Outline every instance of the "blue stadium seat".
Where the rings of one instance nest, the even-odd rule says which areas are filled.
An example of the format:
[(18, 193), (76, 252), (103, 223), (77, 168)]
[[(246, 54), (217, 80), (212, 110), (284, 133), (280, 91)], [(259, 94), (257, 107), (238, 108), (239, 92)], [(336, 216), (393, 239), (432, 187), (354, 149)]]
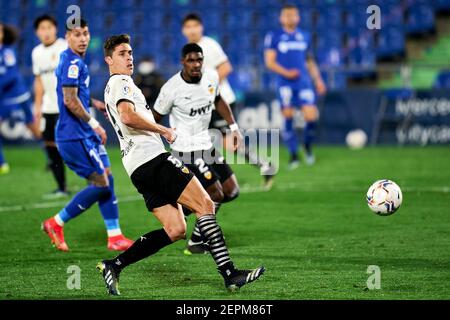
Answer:
[(433, 85), (434, 88), (439, 89), (450, 89), (450, 69), (448, 70), (442, 70), (437, 76)]
[(450, 12), (450, 0), (436, 0), (433, 2), (436, 10), (441, 11), (445, 11)]
[(387, 28), (382, 28), (378, 34), (378, 41), (376, 50), (378, 58), (386, 58), (395, 56), (404, 53), (405, 49), (405, 37), (404, 32), (402, 27), (385, 27)]
[(431, 5), (420, 5), (416, 6), (412, 6), (408, 11), (407, 18), (406, 23), (407, 21), (407, 33), (418, 33), (427, 32), (433, 30), (435, 25), (434, 11)]
[(316, 24), (316, 28), (322, 28), (320, 29), (329, 28), (341, 28), (344, 24), (344, 11), (341, 7), (335, 6), (330, 6), (328, 7), (319, 7), (317, 20)]

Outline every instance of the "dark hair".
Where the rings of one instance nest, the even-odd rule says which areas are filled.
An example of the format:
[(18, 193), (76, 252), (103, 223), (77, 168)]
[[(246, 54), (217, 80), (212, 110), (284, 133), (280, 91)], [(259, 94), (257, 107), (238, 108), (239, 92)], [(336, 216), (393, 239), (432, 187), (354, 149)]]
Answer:
[(3, 40), (3, 44), (7, 45), (11, 45), (15, 43), (18, 38), (18, 33), (17, 29), (10, 25), (5, 25), (7, 24), (0, 23), (3, 27), (3, 34), (4, 32)]
[[(87, 21), (81, 18), (79, 21), (79, 26), (81, 28), (87, 27), (88, 25)], [(68, 25), (69, 20), (68, 22), (67, 20), (66, 25), (66, 32), (72, 31), (74, 28), (72, 27), (71, 29)], [(75, 21), (75, 19), (71, 20), (74, 21)], [(77, 27), (78, 27), (78, 26), (74, 26)]]
[(36, 18), (34, 22), (34, 29), (37, 30), (41, 22), (46, 21), (50, 21), (56, 28), (57, 26), (57, 22), (55, 18), (47, 14), (45, 14)]
[(194, 43), (189, 43), (185, 45), (184, 45), (182, 49), (182, 58), (185, 58), (189, 53), (194, 52), (198, 52), (203, 54), (203, 50), (202, 49), (198, 44)]
[(203, 23), (202, 19), (200, 15), (196, 13), (189, 13), (183, 18), (182, 25), (183, 25), (187, 22), (193, 20), (198, 22), (203, 25)]
[(114, 35), (108, 38), (104, 43), (104, 53), (105, 57), (108, 56), (112, 57), (112, 54), (116, 47), (123, 43), (130, 44), (130, 36), (127, 34), (122, 34), (118, 35)]
[(285, 4), (284, 4), (281, 9), (281, 10), (290, 9), (294, 9), (298, 10), (298, 7), (296, 5), (289, 3)]

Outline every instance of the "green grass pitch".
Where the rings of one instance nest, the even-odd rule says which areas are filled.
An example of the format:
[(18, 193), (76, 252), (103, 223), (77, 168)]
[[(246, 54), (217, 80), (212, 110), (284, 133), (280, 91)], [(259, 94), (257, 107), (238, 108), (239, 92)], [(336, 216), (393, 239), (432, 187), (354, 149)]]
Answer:
[[(239, 268), (251, 268), (263, 263), (268, 270), (261, 279), (234, 294), (227, 292), (211, 258), (207, 255), (186, 257), (182, 254), (183, 240), (171, 245), (152, 257), (129, 267), (121, 276), (121, 299), (450, 299), (450, 147), (378, 147), (355, 151), (339, 147), (316, 147), (317, 164), (312, 167), (302, 166), (294, 171), (286, 171), (286, 150), (281, 151), (281, 167), (272, 190), (268, 192), (257, 191), (262, 179), (256, 169), (248, 165), (233, 166), (243, 191), (237, 200), (223, 206), (218, 214), (233, 259)], [(97, 205), (66, 225), (65, 233), (70, 252), (59, 252), (50, 245), (49, 240), (40, 230), (40, 222), (57, 212), (64, 202), (42, 200), (41, 196), (55, 188), (50, 173), (44, 170), (44, 154), (37, 148), (5, 149), (11, 168), (10, 174), (0, 177), (0, 299), (108, 299), (103, 281), (95, 269), (97, 261), (115, 255), (106, 249), (106, 234)], [(122, 231), (134, 239), (160, 225), (148, 212), (125, 173), (117, 149), (109, 148), (119, 201)], [(401, 209), (392, 216), (382, 217), (369, 212), (364, 196), (371, 183), (380, 178), (390, 178), (402, 187), (404, 199)], [(367, 290), (368, 265), (378, 265), (381, 270), (381, 290)], [(66, 270), (72, 265), (81, 267), (81, 290), (69, 290), (66, 285), (69, 275)], [(69, 186), (75, 191), (83, 187), (86, 182), (69, 173)], [(193, 217), (189, 217), (188, 232), (192, 231)]]

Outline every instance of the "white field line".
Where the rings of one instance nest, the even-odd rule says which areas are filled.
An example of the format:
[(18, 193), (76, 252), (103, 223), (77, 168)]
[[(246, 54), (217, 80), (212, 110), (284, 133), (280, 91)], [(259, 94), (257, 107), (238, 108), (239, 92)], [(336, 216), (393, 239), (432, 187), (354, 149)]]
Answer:
[[(284, 191), (296, 189), (303, 192), (361, 192), (364, 194), (366, 190), (362, 190), (359, 188), (353, 187), (333, 186), (329, 185), (325, 186), (308, 185), (303, 182), (294, 182), (282, 184), (278, 184), (275, 182), (271, 190), (272, 191)], [(63, 201), (31, 203), (22, 205), (0, 206), (0, 213), (5, 212), (14, 212), (40, 209), (61, 208), (66, 205), (69, 200), (67, 199)], [(402, 187), (402, 192), (423, 192), (448, 193), (450, 192), (450, 186), (429, 186), (427, 187)], [(263, 186), (257, 186), (246, 184), (240, 186), (240, 193), (253, 193), (266, 192)], [(142, 195), (137, 194), (135, 195), (131, 195), (118, 197), (119, 203), (126, 203), (130, 202), (143, 201)]]

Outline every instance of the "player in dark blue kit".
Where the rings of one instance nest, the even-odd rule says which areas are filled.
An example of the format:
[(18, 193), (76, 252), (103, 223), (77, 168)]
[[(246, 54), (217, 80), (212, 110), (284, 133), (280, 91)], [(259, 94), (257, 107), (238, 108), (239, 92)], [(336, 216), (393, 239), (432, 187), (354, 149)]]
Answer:
[[(31, 106), (30, 97), (30, 93), (26, 88), (18, 67), (16, 56), (12, 46), (15, 42), (17, 38), (16, 32), (10, 26), (0, 23), (0, 122), (5, 119), (11, 117), (16, 110), (22, 110), (25, 118), (25, 122), (27, 126), (31, 131), (35, 137), (39, 137), (40, 133), (34, 122)], [(0, 175), (5, 174), (9, 172), (9, 167), (3, 155), (0, 137)]]
[(293, 125), (294, 108), (300, 106), (306, 122), (303, 140), (307, 164), (311, 165), (316, 161), (312, 151), (312, 144), (319, 114), (317, 109), (314, 88), (319, 95), (325, 94), (326, 88), (312, 54), (311, 40), (311, 34), (299, 28), (300, 17), (298, 8), (293, 5), (285, 5), (281, 11), (280, 17), (281, 29), (267, 34), (265, 40), (265, 62), (268, 69), (278, 74), (278, 96), (280, 100), (282, 111), (285, 121), (282, 136), (290, 153), (290, 168), (294, 169), (299, 165), (297, 137)]
[[(110, 162), (104, 146), (107, 137), (105, 132), (96, 119), (89, 114), (91, 101), (89, 87), (89, 74), (87, 66), (83, 60), (90, 40), (90, 33), (86, 22), (81, 20), (79, 26), (67, 30), (66, 37), (69, 48), (61, 53), (59, 64), (55, 72), (57, 79), (57, 92), (60, 115), (56, 127), (55, 138), (59, 152), (69, 168), (88, 181), (89, 185), (74, 196), (70, 203), (53, 217), (43, 222), (43, 228), (57, 249), (68, 252), (68, 247), (64, 239), (63, 227), (65, 223), (74, 218), (98, 202), (108, 233), (108, 250), (125, 250), (134, 243), (122, 235), (119, 223), (119, 214), (114, 189), (113, 177), (110, 170)], [(98, 101), (92, 102), (96, 104), (102, 104)]]

